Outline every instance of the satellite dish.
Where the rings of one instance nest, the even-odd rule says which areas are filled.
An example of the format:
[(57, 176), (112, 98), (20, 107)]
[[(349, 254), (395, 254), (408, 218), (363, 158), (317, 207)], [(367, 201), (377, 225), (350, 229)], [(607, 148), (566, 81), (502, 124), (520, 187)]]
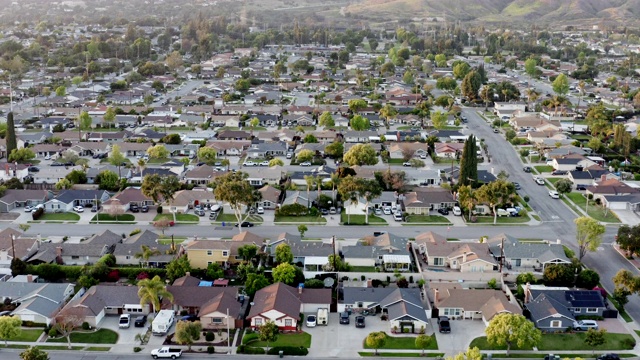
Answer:
[(335, 281), (332, 277), (328, 277), (324, 279), (324, 286), (327, 287), (332, 287), (334, 285)]

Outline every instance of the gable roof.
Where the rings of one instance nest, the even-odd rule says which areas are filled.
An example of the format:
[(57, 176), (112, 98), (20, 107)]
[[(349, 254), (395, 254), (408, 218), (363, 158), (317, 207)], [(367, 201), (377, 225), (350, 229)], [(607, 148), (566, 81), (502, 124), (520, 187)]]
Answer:
[(560, 316), (571, 320), (575, 320), (573, 314), (564, 306), (554, 299), (542, 294), (529, 303), (525, 304), (525, 306), (530, 313), (532, 321), (536, 322), (549, 317), (556, 317)]
[(303, 289), (301, 293), (295, 288), (279, 282), (266, 287), (257, 291), (254, 297), (254, 304), (249, 312), (248, 319), (257, 316), (271, 310), (275, 310), (298, 320), (302, 303), (310, 303), (331, 304), (331, 289)]

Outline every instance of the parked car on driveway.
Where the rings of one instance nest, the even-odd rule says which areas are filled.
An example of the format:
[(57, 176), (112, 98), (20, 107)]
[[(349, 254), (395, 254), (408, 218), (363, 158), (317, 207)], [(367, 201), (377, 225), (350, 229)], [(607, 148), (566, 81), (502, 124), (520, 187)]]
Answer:
[(119, 328), (129, 328), (130, 326), (131, 315), (129, 314), (121, 314), (119, 320)]
[(527, 166), (523, 167), (523, 171), (527, 173), (531, 173), (532, 169), (530, 168), (532, 167)]
[(538, 185), (544, 185), (545, 183), (544, 179), (539, 177), (535, 177), (534, 180)]
[(143, 315), (135, 318), (134, 325), (136, 327), (144, 327), (146, 323), (147, 319), (148, 318), (144, 315)]
[(552, 173), (552, 175), (566, 175), (567, 173), (567, 171), (561, 170), (554, 170)]
[(28, 212), (32, 212), (33, 208), (33, 207), (27, 205), (27, 206), (24, 207), (24, 211), (28, 213)]
[(315, 327), (316, 325), (316, 316), (314, 315), (307, 315), (306, 322), (307, 327)]
[(439, 213), (443, 215), (447, 215), (449, 214), (449, 210), (445, 208), (440, 208), (436, 211)]
[(82, 206), (77, 206), (73, 207), (73, 209), (75, 212), (82, 213), (84, 211), (84, 207)]
[(301, 165), (299, 166), (303, 166), (307, 167), (312, 165), (311, 162), (303, 162), (299, 164)]
[(348, 312), (344, 311), (339, 314), (340, 318), (340, 324), (348, 324), (350, 323), (349, 314)]
[(438, 324), (439, 332), (442, 333), (450, 333), (451, 331), (450, 322), (448, 317), (446, 316), (440, 316), (438, 319)]
[(574, 322), (573, 327), (575, 330), (582, 331), (586, 331), (590, 329), (598, 330), (598, 325), (596, 321), (594, 320), (579, 320), (581, 321)]
[(355, 324), (356, 328), (365, 328), (365, 317), (361, 315), (359, 315), (355, 317)]
[(559, 193), (557, 191), (551, 190), (549, 192), (549, 196), (554, 199), (559, 199)]

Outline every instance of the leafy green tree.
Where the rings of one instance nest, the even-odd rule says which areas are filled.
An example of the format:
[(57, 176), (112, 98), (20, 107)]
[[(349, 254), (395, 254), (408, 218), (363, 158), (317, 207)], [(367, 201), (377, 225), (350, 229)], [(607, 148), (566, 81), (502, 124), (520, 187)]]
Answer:
[(461, 84), (461, 89), (462, 93), (468, 100), (472, 101), (476, 100), (479, 96), (479, 91), (482, 85), (482, 80), (480, 75), (475, 71), (470, 71), (464, 78)]
[(562, 197), (563, 195), (571, 192), (573, 188), (573, 182), (568, 179), (560, 179), (555, 183), (555, 187), (558, 192)]
[(278, 326), (274, 322), (270, 321), (266, 321), (263, 325), (259, 326), (258, 331), (258, 336), (259, 340), (267, 343), (267, 351), (268, 353), (270, 343), (276, 341), (279, 331)]
[(553, 264), (545, 267), (543, 274), (543, 280), (546, 286), (565, 286), (570, 287), (574, 285), (574, 271), (571, 266), (564, 264)]
[(176, 325), (176, 329), (174, 338), (177, 343), (183, 345), (188, 345), (187, 351), (191, 351), (191, 347), (194, 342), (200, 339), (200, 335), (202, 331), (202, 326), (200, 321), (178, 321)]
[(453, 74), (455, 78), (455, 79), (460, 80), (466, 77), (467, 75), (471, 70), (471, 68), (469, 64), (463, 61), (459, 61), (456, 65), (453, 66)]
[(479, 201), (485, 203), (492, 208), (494, 215), (494, 225), (497, 221), (497, 210), (498, 205), (511, 202), (515, 196), (515, 188), (513, 183), (503, 180), (497, 180), (483, 185), (475, 191), (476, 196)]
[(626, 251), (628, 257), (632, 257), (640, 251), (640, 225), (635, 225), (631, 227), (628, 225), (621, 225), (618, 229), (616, 241), (622, 250)]
[(14, 149), (9, 153), (9, 157), (8, 158), (9, 162), (17, 162), (21, 163), (29, 161), (35, 158), (35, 154), (34, 153), (31, 149), (27, 148), (22, 148), (18, 149)]
[(111, 127), (112, 124), (115, 123), (116, 117), (116, 113), (114, 108), (110, 107), (108, 107), (103, 116), (103, 120)]
[(165, 159), (169, 157), (169, 152), (164, 145), (160, 144), (157, 144), (147, 149), (147, 151), (146, 151), (150, 158), (155, 159)]
[(161, 199), (170, 204), (173, 198), (173, 195), (180, 189), (181, 185), (177, 177), (175, 176), (161, 176), (157, 174), (152, 174), (150, 175), (146, 175), (143, 180), (141, 186), (141, 191), (144, 195), (153, 199), (154, 203), (158, 204)]
[(217, 152), (214, 148), (208, 147), (205, 146), (198, 149), (198, 151), (197, 155), (199, 160), (206, 163), (210, 165), (214, 163), (215, 163), (217, 156)]
[(355, 115), (350, 121), (350, 125), (353, 130), (358, 131), (368, 130), (370, 127), (370, 123), (369, 119), (359, 115)]
[(269, 161), (269, 167), (280, 166), (284, 166), (284, 161), (278, 158), (275, 158)]
[(348, 101), (348, 106), (352, 113), (356, 114), (361, 110), (366, 108), (367, 104), (366, 100), (360, 99), (353, 99)]
[(110, 155), (107, 159), (110, 164), (117, 167), (118, 169), (118, 175), (120, 179), (121, 177), (121, 167), (126, 160), (127, 160), (120, 150), (120, 146), (116, 144), (115, 143), (112, 147)]
[(553, 90), (557, 95), (564, 96), (569, 93), (569, 81), (567, 76), (561, 73), (556, 78), (553, 82), (552, 85)]
[(176, 279), (185, 276), (187, 272), (191, 272), (191, 266), (187, 256), (183, 255), (178, 258), (173, 260), (167, 264), (166, 269), (166, 275), (168, 279), (172, 282)]
[(9, 112), (7, 116), (7, 120), (6, 141), (6, 150), (7, 154), (11, 154), (15, 150), (17, 149), (17, 140), (15, 131), (14, 116), (13, 112)]
[(356, 144), (349, 149), (343, 156), (343, 161), (351, 166), (356, 165), (362, 166), (363, 165), (374, 165), (378, 163), (378, 157), (375, 150), (371, 145), (367, 144)]
[(335, 126), (335, 122), (333, 118), (333, 117), (329, 111), (325, 111), (320, 115), (318, 125), (326, 128), (327, 127), (331, 127)]
[(83, 111), (78, 118), (78, 125), (79, 129), (85, 131), (90, 129), (92, 125), (92, 119), (88, 112), (87, 111)]
[(304, 137), (303, 142), (306, 143), (318, 143), (318, 141), (315, 135), (311, 134), (308, 134)]
[(248, 244), (242, 246), (238, 248), (238, 253), (246, 263), (252, 260), (258, 253), (259, 248), (257, 245), (253, 244)]
[[(239, 225), (243, 222), (250, 216), (250, 212), (243, 213), (243, 211), (252, 206), (261, 199), (261, 194), (247, 181), (248, 173), (240, 172), (230, 172), (222, 176), (217, 177), (209, 184), (213, 189), (214, 195), (217, 200), (228, 203), (232, 209)], [(239, 232), (242, 232), (242, 227), (238, 226)]]
[(111, 191), (117, 191), (120, 187), (121, 183), (117, 173), (109, 170), (102, 170), (97, 176), (94, 181), (95, 183), (99, 184), (99, 189)]
[(616, 286), (615, 290), (611, 296), (612, 300), (616, 301), (617, 302), (619, 307), (620, 307), (620, 311), (624, 311), (624, 307), (628, 302), (629, 301), (628, 296), (632, 294), (631, 293), (628, 289), (622, 287)]
[(149, 246), (145, 245), (141, 245), (141, 247), (140, 252), (139, 252), (133, 255), (137, 259), (141, 259), (141, 267), (144, 263), (148, 267), (149, 265), (149, 260), (152, 256), (156, 256), (161, 254), (161, 252), (155, 248), (150, 248)]
[(308, 149), (304, 149), (300, 151), (296, 157), (296, 159), (299, 163), (302, 162), (311, 161), (315, 155), (315, 154), (312, 150)]
[(55, 89), (56, 96), (61, 97), (67, 96), (66, 95), (66, 87), (64, 86), (60, 86)]
[(526, 60), (524, 64), (525, 71), (532, 79), (535, 75), (536, 77), (537, 69), (537, 63), (535, 59), (531, 58), (530, 58)]
[(523, 316), (518, 314), (506, 313), (502, 313), (495, 316), (490, 322), (485, 331), (488, 343), (492, 345), (507, 346), (507, 355), (509, 355), (511, 347), (514, 343), (518, 348), (535, 347), (541, 340), (541, 333), (539, 329), (535, 328), (534, 324)]
[(336, 158), (342, 158), (344, 154), (344, 144), (341, 142), (337, 141), (330, 144), (328, 144), (325, 148), (325, 154), (331, 157)]
[(21, 327), (22, 323), (21, 319), (17, 316), (4, 316), (0, 318), (0, 339), (5, 340), (5, 347), (9, 346), (8, 345), (8, 340), (18, 337), (22, 333)]
[[(462, 353), (463, 352), (459, 353), (452, 357), (448, 357), (444, 359), (446, 360), (482, 360), (483, 356), (483, 355), (477, 347), (472, 347), (474, 348), (468, 348), (466, 352)], [(577, 360), (579, 359), (574, 359)]]
[(467, 139), (464, 144), (463, 151), (460, 160), (460, 174), (458, 180), (458, 184), (463, 185), (472, 185), (476, 183), (478, 178), (478, 173), (477, 144), (475, 136), (471, 135)]
[(22, 360), (48, 360), (50, 359), (48, 353), (36, 346), (30, 346), (19, 355)]
[(592, 289), (597, 286), (600, 282), (600, 277), (598, 273), (593, 270), (589, 269), (583, 269), (578, 275), (576, 279), (576, 286), (587, 289)]
[(598, 330), (591, 328), (587, 330), (585, 340), (585, 344), (591, 347), (594, 355), (595, 353), (595, 348), (602, 345), (606, 344), (606, 329), (602, 329)]
[(253, 273), (248, 273), (246, 276), (245, 289), (246, 293), (250, 296), (252, 296), (259, 290), (271, 284), (269, 281), (263, 274)]
[(424, 352), (429, 346), (431, 342), (432, 338), (431, 336), (425, 334), (421, 334), (416, 337), (415, 342), (415, 347), (422, 350), (422, 356), (424, 356)]
[(164, 281), (157, 275), (150, 279), (143, 279), (138, 282), (138, 295), (140, 299), (140, 305), (143, 306), (147, 304), (151, 304), (153, 313), (160, 309), (161, 301), (162, 298), (166, 298), (173, 302), (173, 294), (167, 290)]
[[(379, 114), (379, 115), (385, 119), (387, 123), (392, 119), (395, 118), (398, 113), (397, 109), (391, 104), (387, 103), (385, 106), (380, 109)], [(367, 124), (367, 129), (370, 125), (371, 124)]]
[(431, 113), (431, 121), (435, 129), (441, 130), (443, 128), (447, 125), (448, 114), (440, 111), (436, 111)]
[(296, 277), (296, 267), (288, 263), (281, 263), (273, 269), (272, 274), (274, 282), (280, 282), (284, 283), (288, 285), (293, 285)]
[(446, 67), (447, 65), (447, 59), (445, 54), (439, 54), (435, 55), (435, 61), (436, 67)]
[(282, 243), (276, 246), (275, 262), (279, 264), (285, 263), (289, 263), (293, 262), (293, 254), (289, 245), (285, 243)]
[(387, 339), (387, 336), (385, 332), (381, 331), (377, 332), (373, 332), (368, 335), (365, 340), (365, 344), (369, 347), (374, 349), (375, 350), (375, 354), (377, 357), (378, 353), (378, 349), (382, 348), (385, 344)]
[(55, 185), (56, 190), (62, 190), (69, 189), (71, 188), (73, 184), (67, 179), (65, 178), (63, 178), (59, 180)]
[(585, 215), (574, 220), (576, 227), (576, 238), (579, 249), (578, 259), (581, 261), (588, 251), (595, 252), (602, 242), (602, 236), (605, 231), (605, 226), (601, 224), (596, 220)]
[(436, 88), (440, 90), (448, 91), (452, 91), (457, 87), (457, 83), (456, 80), (450, 77), (442, 77), (437, 79), (436, 84)]
[(301, 238), (303, 238), (305, 233), (308, 231), (308, 227), (305, 225), (303, 224), (298, 226), (298, 230), (301, 236)]

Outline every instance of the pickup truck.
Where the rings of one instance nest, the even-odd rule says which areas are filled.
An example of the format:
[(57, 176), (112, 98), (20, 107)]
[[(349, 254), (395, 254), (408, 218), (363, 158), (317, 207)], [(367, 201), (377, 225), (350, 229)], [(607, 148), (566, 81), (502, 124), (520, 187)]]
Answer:
[(178, 348), (163, 347), (161, 348), (152, 350), (151, 352), (151, 356), (155, 359), (162, 358), (169, 358), (173, 359), (180, 358), (182, 354), (182, 350)]

